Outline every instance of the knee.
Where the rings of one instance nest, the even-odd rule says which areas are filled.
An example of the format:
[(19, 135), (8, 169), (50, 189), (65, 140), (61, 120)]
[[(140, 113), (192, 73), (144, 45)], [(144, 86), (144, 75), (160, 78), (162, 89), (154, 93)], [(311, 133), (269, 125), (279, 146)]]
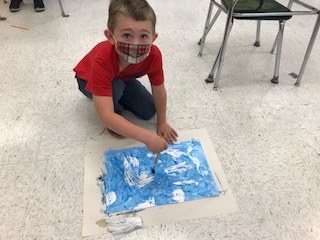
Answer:
[(149, 120), (154, 116), (156, 112), (154, 104), (149, 104), (149, 106), (143, 106), (141, 111), (139, 115), (139, 119), (140, 118), (143, 120)]

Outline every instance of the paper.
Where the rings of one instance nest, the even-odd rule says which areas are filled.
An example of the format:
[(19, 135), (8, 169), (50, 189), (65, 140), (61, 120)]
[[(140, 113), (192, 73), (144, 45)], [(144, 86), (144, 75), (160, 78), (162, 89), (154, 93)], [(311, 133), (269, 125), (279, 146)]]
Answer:
[[(206, 198), (178, 203), (153, 207), (134, 213), (134, 216), (138, 216), (142, 218), (143, 223), (143, 227), (165, 224), (198, 218), (209, 217), (225, 214), (233, 213), (239, 211), (231, 190), (220, 164), (218, 156), (217, 156), (212, 143), (206, 130), (204, 129), (189, 130), (179, 131), (179, 142), (186, 141), (193, 139), (199, 139), (201, 144), (209, 166), (219, 191), (227, 190), (224, 194), (220, 194), (218, 197)], [(83, 224), (82, 235), (86, 236), (102, 234), (108, 232), (106, 224), (104, 224), (106, 216), (105, 212), (106, 205), (101, 203), (101, 193), (100, 189), (97, 185), (97, 178), (101, 175), (104, 168), (104, 152), (107, 150), (113, 150), (143, 146), (141, 143), (131, 139), (116, 139), (107, 134), (105, 134), (88, 141), (85, 153), (84, 199), (83, 202)], [(158, 166), (156, 166), (156, 171), (158, 170)]]

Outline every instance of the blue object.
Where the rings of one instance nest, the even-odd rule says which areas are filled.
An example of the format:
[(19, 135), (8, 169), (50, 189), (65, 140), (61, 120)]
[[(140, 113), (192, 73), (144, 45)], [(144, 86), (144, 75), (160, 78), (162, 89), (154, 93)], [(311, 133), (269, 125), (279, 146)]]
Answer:
[(106, 213), (109, 214), (119, 212), (136, 211), (150, 207), (195, 200), (208, 197), (214, 197), (219, 195), (219, 191), (213, 178), (201, 145), (200, 140), (191, 140), (169, 145), (169, 148), (161, 153), (156, 168), (156, 174), (151, 173), (156, 154), (151, 153), (146, 147), (138, 147), (119, 150), (110, 150), (105, 152), (105, 164), (106, 168), (105, 181), (105, 194), (107, 206)]

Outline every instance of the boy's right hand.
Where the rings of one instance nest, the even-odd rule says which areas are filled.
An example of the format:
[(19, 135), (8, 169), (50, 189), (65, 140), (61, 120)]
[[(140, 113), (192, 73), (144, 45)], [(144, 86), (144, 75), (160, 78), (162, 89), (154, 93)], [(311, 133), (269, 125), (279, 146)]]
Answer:
[(168, 148), (168, 144), (166, 140), (159, 136), (155, 134), (153, 134), (153, 135), (146, 144), (146, 147), (151, 151), (154, 153), (157, 153), (167, 149)]

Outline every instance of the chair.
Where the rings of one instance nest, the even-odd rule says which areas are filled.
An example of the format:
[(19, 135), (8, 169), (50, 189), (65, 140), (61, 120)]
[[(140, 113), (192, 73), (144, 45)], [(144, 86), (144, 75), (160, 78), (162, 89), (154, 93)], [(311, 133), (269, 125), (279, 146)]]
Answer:
[[(216, 0), (210, 0), (210, 3), (204, 30), (201, 38), (199, 42), (200, 47), (199, 56), (202, 56), (206, 37), (210, 30), (222, 11), (227, 13), (227, 17), (223, 39), (223, 40), (213, 66), (211, 71), (205, 81), (208, 83), (214, 83), (214, 90), (218, 89), (222, 67), (227, 46), (227, 42), (233, 25), (234, 19), (245, 20), (257, 20), (256, 40), (253, 46), (260, 47), (260, 35), (261, 21), (279, 21), (279, 28), (277, 36), (272, 48), (271, 53), (272, 53), (276, 50), (276, 55), (274, 71), (274, 75), (270, 82), (277, 84), (279, 81), (279, 71), (282, 45), (285, 22), (290, 19), (294, 15), (305, 15), (316, 14), (318, 15), (302, 66), (295, 85), (299, 86), (303, 74), (318, 32), (320, 23), (319, 10), (298, 0), (290, 0), (287, 7), (284, 6), (275, 0), (221, 0), (221, 5)], [(294, 2), (309, 10), (305, 11), (292, 11), (291, 8)], [(218, 9), (214, 17), (211, 19), (214, 5), (218, 7)]]

